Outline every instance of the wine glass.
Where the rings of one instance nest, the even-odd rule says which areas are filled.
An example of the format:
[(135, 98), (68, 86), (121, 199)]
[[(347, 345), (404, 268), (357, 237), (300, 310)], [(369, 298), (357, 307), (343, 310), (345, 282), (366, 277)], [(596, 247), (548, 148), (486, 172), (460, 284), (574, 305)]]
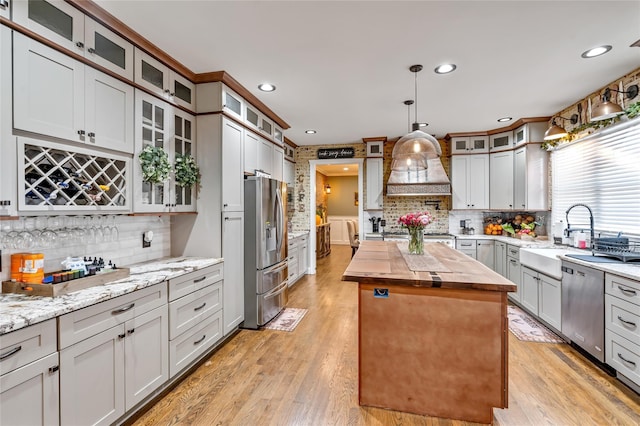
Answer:
[(37, 241), (40, 246), (47, 248), (51, 248), (55, 246), (57, 239), (57, 235), (51, 227), (53, 220), (51, 220), (51, 217), (47, 218), (43, 216), (38, 218), (37, 222), (37, 226), (41, 228), (41, 232), (39, 236)]
[(92, 218), (91, 216), (91, 221), (93, 233), (95, 239), (95, 243), (100, 243), (104, 241), (104, 234), (102, 229), (100, 225), (100, 220), (99, 216), (93, 216)]
[(33, 248), (35, 243), (35, 239), (33, 234), (31, 233), (30, 229), (34, 229), (33, 228), (35, 224), (33, 218), (24, 217), (19, 220), (22, 224), (22, 228), (16, 237), (17, 238), (16, 247), (14, 248), (20, 249), (29, 250)]
[(116, 216), (112, 215), (110, 219), (110, 223), (107, 227), (109, 228), (110, 237), (110, 241), (114, 242), (119, 240), (119, 231), (116, 225)]

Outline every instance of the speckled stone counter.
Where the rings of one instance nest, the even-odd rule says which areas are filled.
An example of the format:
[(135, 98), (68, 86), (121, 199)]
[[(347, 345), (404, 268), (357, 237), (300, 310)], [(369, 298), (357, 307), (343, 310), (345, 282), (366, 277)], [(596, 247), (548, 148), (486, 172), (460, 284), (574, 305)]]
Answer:
[(299, 237), (304, 236), (309, 234), (309, 231), (290, 231), (292, 232), (288, 232), (288, 238), (289, 240), (294, 239)]
[(538, 248), (553, 247), (554, 245), (553, 240), (542, 240), (536, 239), (532, 240), (503, 236), (479, 234), (470, 235), (458, 234), (453, 234), (456, 239), (464, 240), (467, 239), (472, 239), (476, 240), (481, 239), (491, 240), (503, 242), (508, 244), (524, 248)]
[(0, 335), (98, 303), (139, 290), (175, 277), (222, 262), (224, 259), (208, 258), (183, 257), (177, 258), (161, 259), (137, 265), (130, 266), (130, 277), (102, 285), (89, 288), (55, 298), (14, 294), (0, 294)]
[[(580, 265), (603, 271), (634, 280), (640, 280), (640, 263), (636, 262), (618, 263), (605, 263), (586, 261), (562, 255), (557, 256), (562, 260), (571, 262)], [(585, 251), (580, 251), (580, 253), (588, 254), (591, 252)]]

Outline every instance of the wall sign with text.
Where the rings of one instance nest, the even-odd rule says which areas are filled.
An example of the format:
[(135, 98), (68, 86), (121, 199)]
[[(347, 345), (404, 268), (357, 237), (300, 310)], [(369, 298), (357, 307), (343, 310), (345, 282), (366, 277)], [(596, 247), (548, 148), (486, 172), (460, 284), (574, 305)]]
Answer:
[(330, 148), (318, 149), (317, 154), (318, 159), (334, 159), (353, 158), (355, 154), (354, 148), (347, 147), (345, 148)]

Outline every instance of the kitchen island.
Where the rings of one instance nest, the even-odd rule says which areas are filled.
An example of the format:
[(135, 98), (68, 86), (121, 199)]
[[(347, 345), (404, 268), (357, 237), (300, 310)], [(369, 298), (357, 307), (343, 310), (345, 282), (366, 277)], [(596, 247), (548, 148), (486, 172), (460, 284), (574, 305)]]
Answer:
[(364, 241), (342, 276), (342, 281), (357, 281), (359, 286), (359, 404), (431, 416), (491, 424), (493, 417), (492, 407), (507, 408), (508, 359), (507, 342), (507, 292), (517, 290), (513, 283), (471, 258), (441, 243), (425, 243), (425, 255), (410, 255), (406, 253), (407, 243)]

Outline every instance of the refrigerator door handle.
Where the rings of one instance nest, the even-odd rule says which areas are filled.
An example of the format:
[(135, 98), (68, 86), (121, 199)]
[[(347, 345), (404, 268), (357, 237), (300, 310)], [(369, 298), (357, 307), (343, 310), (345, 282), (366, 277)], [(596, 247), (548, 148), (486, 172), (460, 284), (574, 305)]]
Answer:
[(276, 296), (282, 293), (288, 289), (288, 280), (285, 280), (279, 285), (267, 293), (263, 295), (263, 298), (266, 299)]
[(276, 215), (277, 213), (277, 223), (276, 225), (278, 229), (277, 237), (278, 239), (277, 244), (277, 249), (279, 254), (281, 251), (284, 238), (284, 214), (283, 201), (281, 196), (280, 189), (276, 190), (277, 210)]
[(279, 264), (274, 265), (270, 268), (263, 270), (263, 274), (270, 274), (284, 270), (288, 265), (287, 262), (282, 262)]

